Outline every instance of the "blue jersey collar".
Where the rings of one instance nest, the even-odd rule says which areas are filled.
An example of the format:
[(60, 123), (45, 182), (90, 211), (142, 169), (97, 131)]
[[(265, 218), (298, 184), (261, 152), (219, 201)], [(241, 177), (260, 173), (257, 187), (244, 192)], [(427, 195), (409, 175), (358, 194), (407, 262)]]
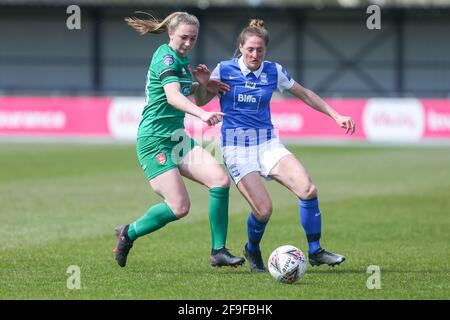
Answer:
[(240, 69), (244, 76), (246, 76), (250, 73), (253, 72), (253, 74), (257, 77), (255, 78), (259, 78), (259, 77), (262, 72), (264, 65), (264, 60), (261, 64), (260, 68), (255, 71), (251, 71), (245, 64), (243, 61), (243, 57), (241, 56), (238, 60), (238, 62)]

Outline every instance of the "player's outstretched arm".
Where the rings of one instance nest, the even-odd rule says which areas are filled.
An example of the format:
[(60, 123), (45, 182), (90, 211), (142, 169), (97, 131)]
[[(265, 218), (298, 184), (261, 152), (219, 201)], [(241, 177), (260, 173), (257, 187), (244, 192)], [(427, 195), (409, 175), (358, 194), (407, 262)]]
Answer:
[(351, 117), (342, 115), (340, 114), (325, 102), (325, 101), (312, 91), (306, 88), (295, 82), (293, 86), (288, 90), (290, 93), (303, 101), (308, 105), (314, 109), (327, 115), (334, 119), (338, 125), (346, 130), (345, 133), (353, 134), (356, 128), (353, 120)]
[(210, 125), (215, 125), (222, 120), (223, 113), (219, 112), (208, 112), (200, 108), (195, 104), (193, 103), (180, 92), (180, 84), (177, 82), (172, 82), (163, 86), (167, 99), (168, 103), (175, 108), (190, 114), (199, 118), (203, 121)]

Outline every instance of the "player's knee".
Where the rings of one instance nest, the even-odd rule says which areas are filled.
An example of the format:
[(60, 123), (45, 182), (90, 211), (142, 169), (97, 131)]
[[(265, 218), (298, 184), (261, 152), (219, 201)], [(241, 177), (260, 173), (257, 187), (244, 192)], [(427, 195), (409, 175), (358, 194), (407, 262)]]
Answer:
[(272, 209), (272, 205), (269, 201), (269, 203), (265, 203), (259, 204), (258, 205), (253, 212), (256, 217), (259, 221), (267, 221), (269, 220), (272, 213), (273, 207)]
[(185, 217), (188, 213), (190, 209), (190, 201), (188, 200), (183, 200), (173, 205), (168, 204), (170, 205), (169, 206), (176, 217), (181, 218)]
[(228, 188), (230, 187), (230, 179), (228, 175), (224, 172), (223, 173), (220, 177), (218, 182), (221, 187)]
[(300, 199), (307, 200), (317, 198), (317, 189), (315, 185), (311, 183), (310, 183), (302, 189), (299, 195), (298, 195)]
[(227, 174), (223, 171), (220, 172), (214, 175), (214, 178), (209, 187), (218, 187), (229, 188), (230, 186), (230, 180)]

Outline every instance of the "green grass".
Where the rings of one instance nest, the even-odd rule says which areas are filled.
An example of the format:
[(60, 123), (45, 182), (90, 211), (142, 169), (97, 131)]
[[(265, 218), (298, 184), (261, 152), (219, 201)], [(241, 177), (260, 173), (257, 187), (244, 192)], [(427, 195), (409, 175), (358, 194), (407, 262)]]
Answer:
[[(345, 255), (348, 261), (336, 268), (322, 267), (309, 268), (304, 277), (294, 285), (278, 284), (267, 274), (252, 274), (247, 268), (214, 270), (209, 265), (210, 239), (207, 209), (208, 194), (206, 189), (187, 181), (192, 203), (191, 212), (187, 217), (137, 241), (130, 255), (127, 268), (122, 269), (116, 264), (111, 251), (115, 244), (112, 232), (114, 225), (135, 220), (151, 205), (161, 200), (150, 189), (137, 163), (133, 146), (125, 145), (0, 144), (0, 299), (450, 299), (449, 247), (450, 239), (450, 148), (375, 147), (290, 147), (303, 162), (318, 187), (323, 218), (322, 246)], [(307, 251), (305, 235), (300, 227), (296, 198), (278, 184), (272, 182), (267, 184), (273, 201), (274, 212), (261, 246), (265, 260), (278, 245), (293, 244)], [(246, 220), (249, 210), (245, 201), (232, 186), (228, 246), (236, 254), (240, 254), (246, 239)], [(66, 286), (69, 265), (78, 265), (81, 269), (81, 290), (69, 290)], [(366, 286), (369, 265), (381, 266), (381, 289), (369, 290)]]

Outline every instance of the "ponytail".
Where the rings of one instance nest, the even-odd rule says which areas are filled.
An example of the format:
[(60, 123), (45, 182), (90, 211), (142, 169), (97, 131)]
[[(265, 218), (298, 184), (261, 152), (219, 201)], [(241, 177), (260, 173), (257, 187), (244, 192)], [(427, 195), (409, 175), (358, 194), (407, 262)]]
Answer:
[(175, 30), (179, 24), (183, 23), (197, 26), (198, 28), (200, 25), (198, 19), (193, 15), (189, 14), (186, 12), (174, 12), (168, 16), (162, 21), (156, 18), (152, 15), (148, 13), (142, 12), (136, 12), (146, 14), (151, 18), (147, 19), (141, 19), (134, 17), (128, 17), (124, 19), (128, 24), (142, 35), (147, 33), (158, 34), (162, 33), (168, 30)]

